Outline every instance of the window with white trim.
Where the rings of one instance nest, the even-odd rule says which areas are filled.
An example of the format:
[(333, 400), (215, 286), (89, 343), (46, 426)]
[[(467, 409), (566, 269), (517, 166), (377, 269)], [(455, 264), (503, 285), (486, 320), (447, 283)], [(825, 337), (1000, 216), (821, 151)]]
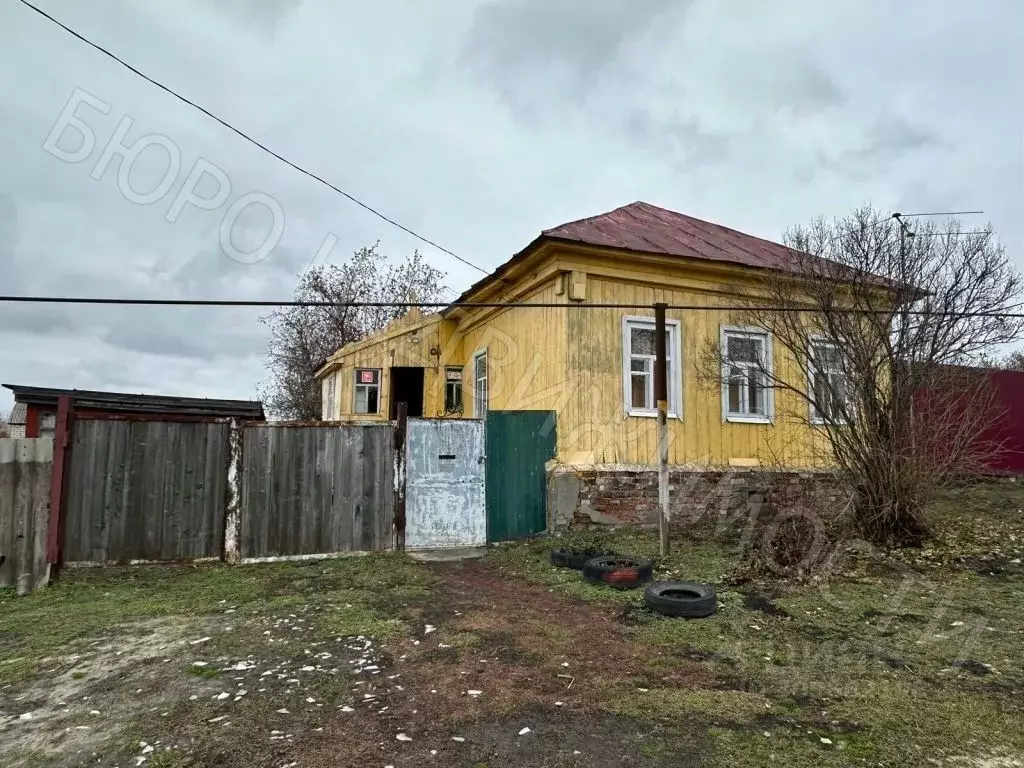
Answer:
[(838, 345), (830, 342), (812, 340), (810, 347), (812, 358), (810, 362), (811, 414), (812, 422), (821, 424), (843, 422), (849, 413), (851, 400), (850, 381), (845, 369), (842, 353)]
[(722, 346), (724, 355), (723, 374), (723, 413), (726, 420), (764, 422), (769, 421), (772, 415), (773, 399), (768, 375), (771, 370), (771, 345), (768, 333), (757, 330), (722, 328)]
[(329, 377), (327, 383), (327, 401), (326, 412), (324, 415), (324, 420), (333, 420), (335, 416), (336, 384), (337, 377), (333, 372)]
[(354, 385), (354, 414), (375, 414), (379, 413), (380, 397), (380, 369), (356, 369)]
[(485, 349), (473, 357), (474, 405), (474, 415), (478, 418), (482, 418), (487, 414), (489, 393), (488, 386), (488, 377), (487, 354)]
[[(624, 404), (627, 414), (634, 416), (657, 416), (657, 409), (654, 390), (654, 377), (656, 353), (656, 331), (654, 319), (645, 317), (624, 317), (623, 322), (623, 362)], [(666, 367), (669, 415), (674, 418), (681, 413), (681, 366), (679, 322), (675, 320), (666, 321)]]

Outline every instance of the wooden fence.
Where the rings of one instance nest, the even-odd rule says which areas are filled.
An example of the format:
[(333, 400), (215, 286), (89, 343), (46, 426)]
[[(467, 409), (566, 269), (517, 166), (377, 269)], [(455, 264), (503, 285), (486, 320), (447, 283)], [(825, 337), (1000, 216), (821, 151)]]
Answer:
[(229, 422), (188, 422), (137, 420), (95, 420), (79, 419), (74, 422), (71, 438), (65, 506), (63, 559), (68, 562), (129, 562), (133, 560), (176, 560), (218, 558), (222, 553), (227, 496), (230, 426)]
[(0, 439), (0, 588), (16, 585), (19, 594), (26, 594), (46, 584), (49, 578), (49, 566), (47, 560), (47, 543), (52, 469), (53, 465), (53, 439)]
[(243, 562), (248, 560), (386, 549), (392, 546), (394, 494), (394, 429), (389, 425), (303, 426), (271, 425), (243, 426), (241, 443), (239, 554)]
[[(26, 592), (65, 565), (221, 559), (231, 562), (323, 557), (342, 553), (390, 549), (403, 538), (404, 519), (397, 491), (404, 473), (398, 466), (396, 446), (403, 438), (393, 424), (241, 424), (221, 419), (162, 420), (143, 416), (75, 415), (69, 406), (59, 425), (56, 452), (53, 441), (0, 439), (0, 586), (17, 582)], [(438, 513), (428, 498), (417, 513), (429, 517)]]

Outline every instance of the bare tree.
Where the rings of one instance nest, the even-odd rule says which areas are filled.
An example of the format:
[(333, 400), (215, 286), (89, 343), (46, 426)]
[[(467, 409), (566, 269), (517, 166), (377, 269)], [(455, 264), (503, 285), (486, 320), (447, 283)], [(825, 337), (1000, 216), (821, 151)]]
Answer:
[(398, 307), (353, 307), (340, 305), (355, 302), (438, 302), (444, 289), (444, 274), (427, 263), (418, 251), (399, 264), (390, 264), (377, 244), (357, 250), (346, 264), (319, 267), (304, 274), (294, 292), (295, 301), (336, 302), (337, 306), (287, 307), (260, 319), (272, 329), (267, 358), (270, 381), (260, 392), (269, 412), (279, 418), (298, 420), (319, 419), (321, 410), (321, 393), (313, 374), (339, 347), (364, 337), (404, 314), (405, 309)]
[(990, 365), (994, 368), (1005, 370), (1021, 372), (1024, 371), (1024, 350), (1016, 350), (1002, 358), (994, 360)]
[(10, 437), (12, 433), (10, 424), (11, 412), (4, 410), (0, 410), (0, 439)]
[(770, 390), (791, 393), (779, 399), (799, 405), (781, 416), (809, 423), (825, 437), (817, 460), (834, 464), (851, 489), (853, 517), (863, 537), (880, 544), (920, 544), (929, 532), (925, 508), (932, 494), (955, 478), (983, 467), (1001, 447), (985, 437), (1000, 417), (985, 371), (974, 367), (1000, 345), (1020, 339), (1024, 321), (1002, 314), (1018, 308), (1022, 283), (990, 229), (966, 235), (959, 221), (914, 220), (913, 233), (900, 221), (865, 206), (836, 221), (819, 220), (785, 234), (791, 252), (781, 270), (763, 272), (733, 321), (769, 332), (774, 348), (775, 365), (756, 347), (737, 342), (732, 350), (715, 347), (712, 364), (729, 397), (759, 398)]

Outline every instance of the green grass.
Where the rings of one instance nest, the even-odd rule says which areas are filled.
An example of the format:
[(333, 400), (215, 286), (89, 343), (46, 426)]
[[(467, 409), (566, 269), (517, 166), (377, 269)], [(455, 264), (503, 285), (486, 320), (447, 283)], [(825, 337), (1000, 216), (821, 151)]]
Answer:
[[(658, 682), (608, 686), (602, 704), (615, 713), (649, 720), (701, 723), (714, 741), (717, 765), (731, 766), (925, 765), (959, 756), (1024, 756), (1024, 653), (1024, 570), (1019, 563), (1024, 547), (1024, 487), (997, 482), (956, 490), (934, 507), (938, 537), (923, 550), (899, 551), (818, 581), (762, 582), (731, 588), (728, 576), (738, 562), (736, 551), (722, 542), (676, 542), (672, 555), (656, 565), (655, 578), (708, 582), (717, 585), (720, 607), (714, 617), (689, 621), (662, 617), (643, 608), (640, 590), (621, 592), (584, 583), (579, 572), (551, 567), (547, 553), (552, 546), (578, 547), (649, 556), (656, 552), (657, 534), (631, 531), (589, 533), (501, 548), (487, 559), (510, 576), (525, 578), (577, 598), (625, 608), (622, 632), (657, 654), (655, 666), (696, 665), (712, 678), (704, 688), (686, 689)], [(753, 594), (783, 612), (775, 615), (747, 606)]]
[(151, 758), (146, 764), (151, 768), (191, 768), (194, 764), (191, 758), (178, 750), (171, 749), (153, 753)]
[(548, 554), (553, 547), (581, 550), (612, 550), (618, 553), (654, 558), (656, 563), (655, 578), (663, 580), (681, 580), (715, 582), (722, 580), (734, 563), (734, 554), (726, 548), (712, 544), (689, 544), (685, 547), (678, 547), (666, 559), (657, 558), (658, 544), (656, 534), (624, 528), (610, 535), (597, 532), (575, 533), (555, 538), (533, 540), (524, 544), (501, 547), (490, 552), (486, 560), (502, 574), (512, 577), (522, 577), (551, 587), (566, 594), (584, 599), (623, 603), (637, 602), (634, 592), (612, 590), (605, 587), (592, 585), (582, 580), (578, 571), (552, 567)]
[(191, 666), (187, 668), (187, 673), (193, 676), (208, 680), (216, 677), (221, 673), (218, 669), (206, 666)]
[[(17, 597), (11, 590), (0, 591), (0, 684), (22, 680), (36, 673), (49, 659), (74, 653), (84, 640), (115, 636), (119, 627), (151, 619), (171, 616), (184, 632), (203, 617), (233, 609), (240, 618), (258, 613), (283, 612), (312, 604), (322, 609), (316, 615), (322, 631), (338, 635), (358, 634), (388, 636), (404, 631), (402, 623), (393, 617), (401, 602), (429, 593), (430, 573), (408, 558), (395, 555), (375, 555), (322, 561), (241, 566), (201, 565), (66, 570), (58, 584), (24, 597)], [(199, 675), (211, 674), (205, 671), (191, 671)]]

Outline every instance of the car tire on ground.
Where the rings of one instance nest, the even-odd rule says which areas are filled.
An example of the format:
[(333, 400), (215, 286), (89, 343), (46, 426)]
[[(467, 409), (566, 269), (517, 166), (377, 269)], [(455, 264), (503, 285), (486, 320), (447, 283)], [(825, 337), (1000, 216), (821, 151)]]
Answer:
[(712, 615), (717, 609), (717, 597), (714, 587), (704, 584), (681, 582), (659, 582), (647, 585), (644, 592), (644, 601), (648, 608), (667, 616), (691, 618), (702, 618)]
[(613, 553), (597, 551), (579, 551), (559, 549), (552, 549), (550, 555), (552, 564), (558, 567), (573, 568), (571, 569), (582, 570), (587, 561), (597, 556), (613, 554)]
[(622, 589), (632, 589), (650, 581), (652, 577), (653, 563), (650, 559), (618, 555), (601, 555), (587, 560), (583, 567), (583, 575), (585, 580), (591, 583)]

